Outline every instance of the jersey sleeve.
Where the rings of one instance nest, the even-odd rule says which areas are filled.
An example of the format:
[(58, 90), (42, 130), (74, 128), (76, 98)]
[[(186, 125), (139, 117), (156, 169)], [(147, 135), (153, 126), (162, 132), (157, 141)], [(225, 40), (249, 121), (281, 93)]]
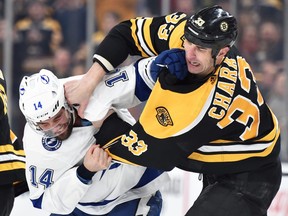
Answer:
[[(185, 153), (178, 147), (178, 140), (172, 137), (164, 139), (159, 139), (146, 133), (139, 122), (131, 126), (119, 118), (114, 114), (107, 118), (97, 134), (96, 140), (110, 155), (116, 161), (133, 165), (137, 165), (159, 169), (160, 170), (169, 171), (182, 162)], [(123, 135), (117, 136), (122, 133)]]
[(186, 14), (179, 12), (178, 12), (164, 16), (156, 17), (140, 17), (122, 22), (114, 27), (105, 38), (98, 47), (94, 56), (93, 55), (93, 60), (98, 62), (108, 72), (119, 65), (130, 55), (135, 55), (145, 57), (154, 56), (165, 50), (172, 48), (179, 48), (183, 47), (184, 36), (184, 28), (186, 21)]
[(98, 121), (104, 118), (110, 108), (119, 109), (125, 109), (133, 107), (147, 100), (155, 83), (151, 77), (149, 70), (149, 66), (154, 57), (153, 57), (140, 60), (128, 66), (116, 69), (114, 73), (105, 76), (103, 82), (99, 83), (99, 84), (94, 91), (90, 99), (87, 107), (84, 112), (84, 117), (90, 121)]

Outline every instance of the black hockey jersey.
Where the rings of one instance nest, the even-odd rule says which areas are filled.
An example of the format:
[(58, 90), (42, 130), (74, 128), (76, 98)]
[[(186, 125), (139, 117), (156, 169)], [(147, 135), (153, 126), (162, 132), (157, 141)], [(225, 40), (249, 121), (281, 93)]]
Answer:
[[(233, 47), (229, 52), (221, 67), (205, 82), (200, 83), (188, 78), (183, 81), (174, 80), (167, 71), (161, 74), (138, 121), (129, 132), (122, 136), (114, 139), (106, 145), (113, 158), (123, 162), (155, 167), (159, 169), (170, 170), (176, 166), (183, 169), (197, 172), (217, 174), (241, 172), (256, 169), (277, 159), (280, 149), (280, 133), (277, 120), (265, 102), (258, 88), (250, 66), (242, 56)], [(180, 13), (174, 13), (166, 16), (150, 18), (138, 18), (123, 22), (113, 28), (94, 55), (94, 59), (108, 70), (120, 64), (129, 55), (154, 56), (164, 50), (172, 48), (182, 48), (184, 40), (184, 28), (186, 21), (186, 14)], [(110, 128), (105, 129), (111, 132), (118, 127), (116, 123), (109, 123), (109, 119), (103, 124)], [(136, 63), (136, 74), (144, 68), (138, 68)], [(115, 51), (111, 53), (111, 45)]]
[[(169, 170), (176, 166), (182, 169), (197, 172), (215, 174), (242, 172), (256, 169), (277, 160), (280, 149), (280, 132), (277, 119), (265, 102), (258, 88), (249, 64), (238, 54), (236, 50), (232, 50), (221, 65), (212, 76), (205, 80), (196, 82), (192, 75), (181, 81), (171, 76), (168, 71), (162, 71), (152, 91), (138, 122), (122, 136), (114, 139), (105, 146), (113, 158), (123, 162)], [(110, 137), (115, 127), (110, 124), (108, 119), (106, 129)], [(137, 74), (146, 67), (135, 64)], [(140, 80), (134, 77), (136, 83)], [(131, 76), (126, 80), (132, 80)], [(148, 61), (144, 59), (140, 61)]]
[(0, 185), (9, 184), (19, 182), (25, 181), (25, 156), (22, 144), (18, 140), (16, 136), (10, 128), (8, 118), (8, 102), (6, 90), (6, 83), (2, 72), (0, 69), (0, 129), (1, 130), (0, 137), (0, 176), (1, 182), (0, 180)]

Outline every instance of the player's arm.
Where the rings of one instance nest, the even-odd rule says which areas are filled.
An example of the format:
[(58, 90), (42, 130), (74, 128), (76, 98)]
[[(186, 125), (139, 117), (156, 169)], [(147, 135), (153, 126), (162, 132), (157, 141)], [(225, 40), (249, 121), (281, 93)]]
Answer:
[[(171, 170), (176, 166), (187, 156), (184, 151), (179, 148), (181, 141), (177, 138), (170, 138), (158, 139), (146, 133), (139, 122), (132, 126), (122, 120), (114, 113), (105, 120), (99, 132), (95, 136), (97, 141), (109, 154), (113, 159), (123, 163), (155, 168), (161, 170), (167, 171)], [(116, 134), (124, 134), (119, 136)]]
[(164, 70), (168, 70), (173, 75), (180, 79), (184, 78), (188, 74), (184, 50), (180, 49), (173, 49), (162, 52), (158, 57), (143, 58), (135, 62), (135, 63), (125, 67), (119, 68), (112, 74), (106, 75), (102, 81), (94, 91), (87, 107), (84, 113), (84, 118), (92, 122), (96, 122), (95, 124), (98, 129), (100, 124), (101, 126), (103, 120), (111, 108), (120, 109), (133, 107), (147, 100), (152, 90), (159, 75)]
[(80, 104), (79, 113), (82, 118), (92, 92), (103, 78), (106, 72), (110, 71), (120, 64), (130, 55), (139, 55), (144, 57), (156, 55), (162, 51), (171, 48), (182, 47), (184, 38), (183, 36), (186, 14), (180, 13), (175, 13), (166, 16), (151, 18), (138, 18), (123, 22), (115, 26), (102, 42), (99, 46), (94, 56), (93, 55), (94, 63), (81, 80), (77, 81), (69, 82), (65, 84), (65, 94), (69, 103), (72, 104)]
[(117, 69), (117, 72), (105, 76), (103, 80), (97, 87), (94, 91), (92, 95), (88, 105), (84, 113), (84, 118), (92, 122), (101, 122), (111, 108), (116, 109), (130, 108), (136, 106), (141, 103), (147, 100), (155, 83), (151, 77), (148, 67), (149, 68), (151, 63), (154, 59), (154, 57), (150, 57), (136, 62), (135, 64), (124, 67)]
[(94, 60), (102, 65), (107, 72), (111, 71), (111, 67), (116, 67), (120, 64), (130, 55), (136, 55), (144, 57), (154, 56), (157, 55), (163, 51), (172, 48), (178, 48), (182, 47), (183, 41), (184, 27), (186, 14), (180, 13), (174, 13), (166, 16), (154, 17), (140, 17), (122, 22), (114, 27), (100, 44), (94, 56)]

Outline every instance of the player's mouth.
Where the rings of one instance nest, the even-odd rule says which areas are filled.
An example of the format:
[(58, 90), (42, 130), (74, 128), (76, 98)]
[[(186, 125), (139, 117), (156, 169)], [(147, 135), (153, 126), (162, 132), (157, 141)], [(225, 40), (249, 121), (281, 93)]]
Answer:
[(189, 65), (191, 65), (195, 67), (199, 66), (201, 64), (199, 62), (195, 61), (188, 61)]

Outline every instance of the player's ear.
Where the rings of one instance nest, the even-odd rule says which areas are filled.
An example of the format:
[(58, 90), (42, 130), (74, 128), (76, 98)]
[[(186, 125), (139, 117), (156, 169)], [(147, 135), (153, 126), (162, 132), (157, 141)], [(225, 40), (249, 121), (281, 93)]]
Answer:
[(223, 57), (227, 54), (230, 49), (230, 47), (226, 46), (228, 47), (225, 47), (221, 49), (220, 50), (218, 54), (218, 57)]

